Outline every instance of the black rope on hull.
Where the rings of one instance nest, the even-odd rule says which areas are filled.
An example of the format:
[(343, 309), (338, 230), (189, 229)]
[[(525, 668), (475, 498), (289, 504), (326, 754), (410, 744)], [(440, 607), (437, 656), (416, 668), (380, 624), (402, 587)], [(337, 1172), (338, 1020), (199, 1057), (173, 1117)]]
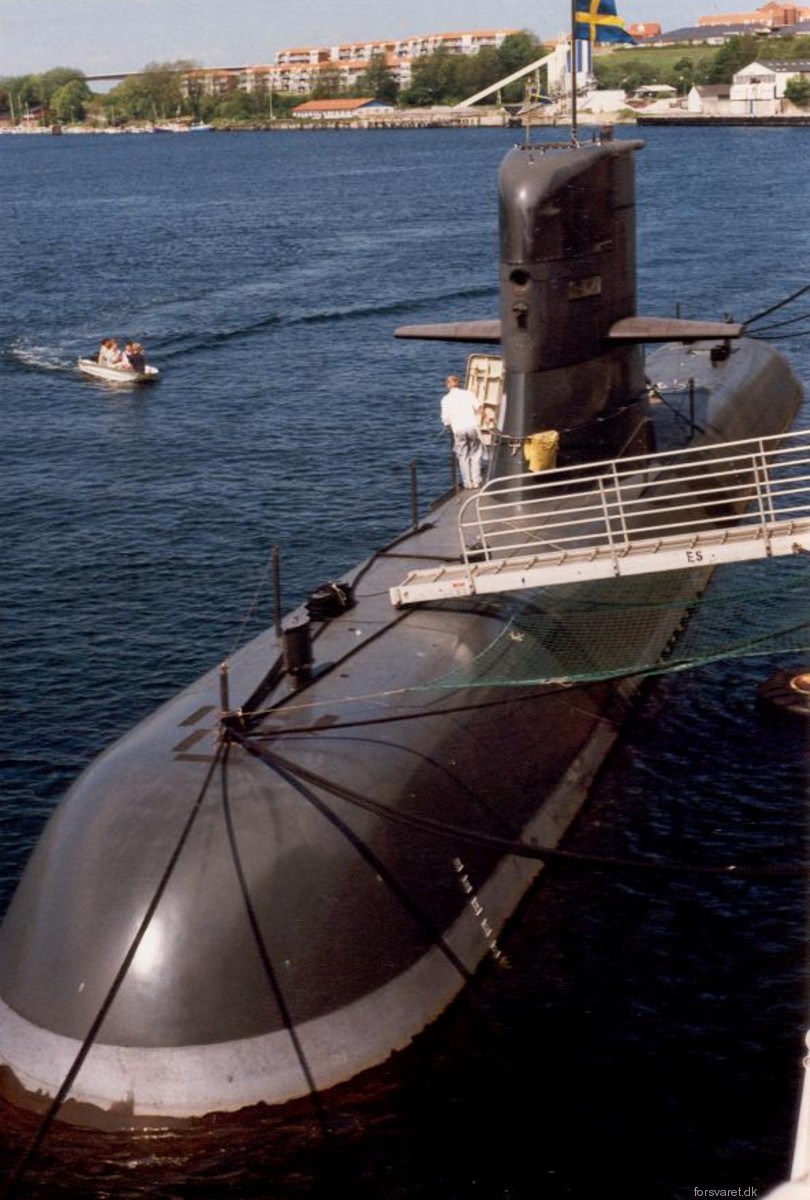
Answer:
[(161, 878), (126, 954), (71, 1066), (49, 1107), (33, 1139), (17, 1165), (5, 1193), (5, 1200), (12, 1200), (46, 1137), (61, 1108), (67, 1099), (78, 1074), (95, 1042), (104, 1021), (128, 973), (136, 954), (153, 918), (190, 835), (215, 772), (223, 757), (223, 746), (219, 745)]

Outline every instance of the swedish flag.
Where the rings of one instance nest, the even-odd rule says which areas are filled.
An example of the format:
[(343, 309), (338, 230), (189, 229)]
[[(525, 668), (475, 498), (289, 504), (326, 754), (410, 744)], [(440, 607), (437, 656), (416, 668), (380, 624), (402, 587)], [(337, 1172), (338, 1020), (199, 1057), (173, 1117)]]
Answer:
[(622, 20), (617, 16), (614, 0), (575, 0), (575, 35), (577, 39), (586, 39), (593, 43), (634, 43), (634, 39), (627, 31)]

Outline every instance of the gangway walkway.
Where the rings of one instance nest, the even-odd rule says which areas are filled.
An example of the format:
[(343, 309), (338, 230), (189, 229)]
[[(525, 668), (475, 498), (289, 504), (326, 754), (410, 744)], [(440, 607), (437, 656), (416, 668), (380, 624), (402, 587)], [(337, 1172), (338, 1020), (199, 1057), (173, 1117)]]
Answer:
[(810, 430), (724, 443), (707, 442), (681, 450), (566, 467), (491, 480), (463, 503), (459, 516), (460, 558), (437, 566), (413, 571), (389, 593), (394, 606), (604, 578), (682, 569), (810, 551)]

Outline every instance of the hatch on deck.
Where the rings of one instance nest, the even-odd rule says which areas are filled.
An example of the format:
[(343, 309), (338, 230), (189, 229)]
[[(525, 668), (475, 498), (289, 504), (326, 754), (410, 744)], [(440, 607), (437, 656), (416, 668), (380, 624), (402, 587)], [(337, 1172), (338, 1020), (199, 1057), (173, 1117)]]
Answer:
[(486, 446), (491, 444), (493, 430), (497, 427), (499, 415), (503, 399), (503, 361), (500, 355), (491, 355), (474, 353), (468, 356), (465, 385), (483, 404), (481, 419), (481, 437)]

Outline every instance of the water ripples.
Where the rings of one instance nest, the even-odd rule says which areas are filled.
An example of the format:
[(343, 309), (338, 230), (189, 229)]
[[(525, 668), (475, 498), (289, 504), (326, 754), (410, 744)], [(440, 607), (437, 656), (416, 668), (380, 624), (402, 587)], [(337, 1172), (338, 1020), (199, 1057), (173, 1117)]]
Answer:
[[(244, 632), (241, 625), (279, 543), (286, 610), (410, 524), (410, 461), (417, 462), (422, 507), (448, 484), (448, 447), (436, 414), (445, 374), (462, 368), (469, 348), (394, 341), (395, 325), (492, 316), (497, 310), (496, 166), (515, 138), (511, 130), (454, 132), (217, 136), (210, 139), (70, 139), (0, 139), (0, 194), (9, 203), (0, 288), (0, 373), (6, 419), (0, 461), (3, 531), (3, 806), (0, 815), (0, 901), (6, 903), (36, 835), (64, 789), (96, 751), (222, 658), (236, 640), (273, 623), (267, 588)], [(703, 1181), (715, 1186), (777, 1181), (789, 1157), (806, 983), (804, 881), (766, 872), (806, 861), (807, 746), (803, 734), (765, 731), (754, 708), (756, 682), (789, 658), (769, 659), (720, 664), (656, 682), (571, 839), (584, 861), (550, 869), (507, 937), (511, 971), (485, 970), (480, 986), (408, 1056), (397, 1057), (376, 1077), (330, 1096), (329, 1130), (308, 1106), (203, 1122), (197, 1129), (128, 1137), (55, 1129), (25, 1195), (207, 1200), (226, 1193), (244, 1200), (332, 1199), (338, 1190), (376, 1200), (563, 1200), (592, 1194), (593, 1172), (634, 1194), (673, 1200)], [(779, 130), (740, 140), (733, 131), (651, 130), (638, 161), (641, 311), (716, 316), (732, 304), (761, 310), (788, 293), (801, 266), (790, 223), (762, 238), (762, 202), (777, 179), (783, 211), (803, 211), (806, 168)], [(115, 391), (80, 377), (74, 362), (104, 335), (141, 336), (163, 375), (156, 387)], [(0, 1171), (9, 1169), (37, 1119), (0, 1110)], [(593, 865), (588, 855), (683, 866), (678, 874)], [(735, 195), (735, 241), (747, 254), (728, 251), (728, 182), (745, 178)], [(728, 861), (762, 871), (736, 880), (700, 872)], [(810, 379), (810, 347), (795, 340), (799, 372)], [(686, 194), (684, 179), (701, 178), (701, 198)], [(747, 586), (743, 567), (730, 590)]]

